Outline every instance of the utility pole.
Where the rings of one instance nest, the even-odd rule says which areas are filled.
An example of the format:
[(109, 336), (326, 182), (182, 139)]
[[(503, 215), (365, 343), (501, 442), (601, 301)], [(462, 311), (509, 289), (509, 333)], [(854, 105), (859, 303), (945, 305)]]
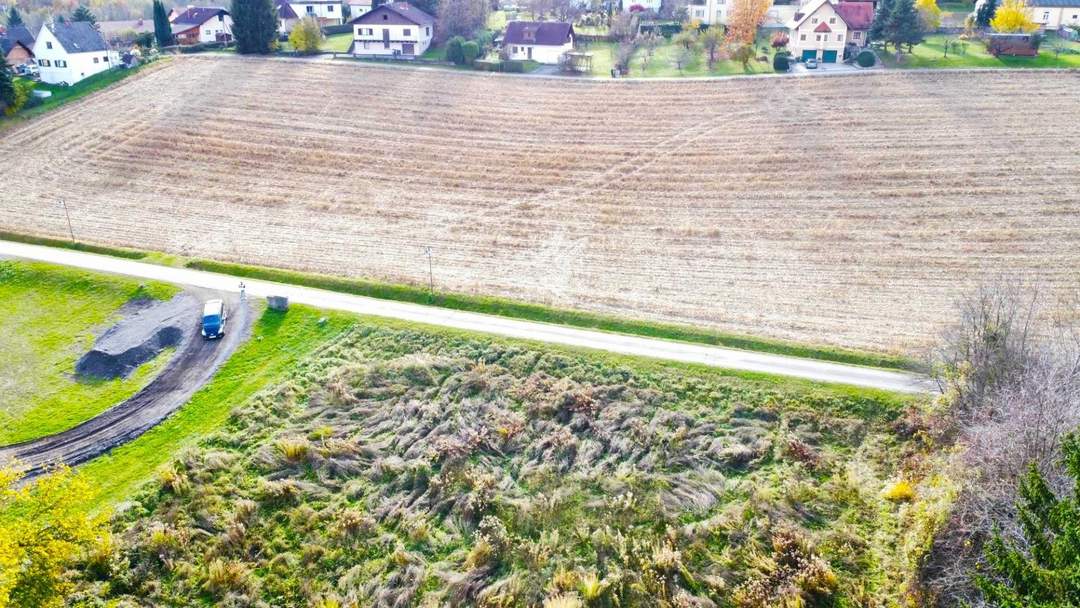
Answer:
[(72, 245), (76, 244), (69, 212), (64, 200), (60, 198), (59, 202), (59, 206), (64, 210), (67, 222), (69, 228), (69, 232)]
[(425, 246), (424, 251), (427, 256), (429, 265), (429, 302), (434, 302), (433, 287), (433, 278), (432, 255), (432, 248), (429, 246)]

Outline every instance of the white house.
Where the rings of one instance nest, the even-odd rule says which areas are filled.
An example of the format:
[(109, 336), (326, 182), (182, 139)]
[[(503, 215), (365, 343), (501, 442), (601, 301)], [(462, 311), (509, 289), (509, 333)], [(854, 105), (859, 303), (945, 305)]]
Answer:
[(213, 42), (228, 42), (232, 40), (232, 19), (227, 10), (220, 7), (190, 7), (185, 10), (177, 13), (170, 19), (172, 33), (177, 43), (183, 45)]
[(320, 25), (339, 25), (344, 23), (343, 4), (341, 0), (323, 0), (293, 1), (289, 0), (289, 4), (293, 11), (299, 18), (312, 17), (316, 19)]
[(734, 0), (693, 0), (687, 8), (690, 20), (698, 20), (705, 24), (726, 24), (728, 19), (729, 12), (734, 4)]
[(413, 57), (421, 55), (429, 48), (434, 33), (435, 19), (431, 16), (406, 2), (396, 2), (381, 5), (351, 21), (354, 33), (352, 53), (359, 56), (382, 55)]
[(284, 0), (278, 0), (275, 6), (279, 22), (279, 33), (286, 35), (290, 34), (293, 29), (300, 19), (299, 15), (295, 12), (290, 4)]
[(566, 22), (534, 22), (512, 21), (507, 24), (503, 40), (503, 46), (509, 58), (515, 60), (530, 60), (546, 64), (558, 64), (562, 56), (574, 48), (574, 31), (572, 25)]
[(1029, 12), (1033, 20), (1046, 30), (1057, 30), (1070, 25), (1080, 26), (1080, 0), (1029, 0)]
[(347, 0), (348, 12), (349, 19), (355, 19), (372, 10), (372, 0)]
[(834, 63), (843, 60), (845, 48), (850, 45), (855, 48), (865, 47), (868, 42), (868, 32), (874, 16), (873, 2), (839, 2), (835, 3), (830, 0), (813, 0), (800, 8), (788, 25), (790, 42), (788, 47), (794, 57), (801, 60), (814, 58), (824, 63)]
[(63, 83), (74, 84), (90, 76), (120, 65), (118, 53), (110, 50), (101, 34), (88, 22), (67, 22), (69, 23), (43, 24), (34, 44), (33, 51), (35, 59), (40, 71), (40, 77), (43, 82), (51, 84)]

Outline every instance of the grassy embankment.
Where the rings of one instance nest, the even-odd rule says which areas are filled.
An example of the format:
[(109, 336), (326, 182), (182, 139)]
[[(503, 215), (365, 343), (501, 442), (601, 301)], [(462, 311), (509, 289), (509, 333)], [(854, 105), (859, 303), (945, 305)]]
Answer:
[(100, 380), (75, 379), (74, 374), (75, 361), (92, 346), (95, 331), (103, 329), (116, 318), (118, 310), (129, 300), (145, 297), (167, 299), (176, 293), (176, 287), (159, 283), (147, 283), (143, 288), (137, 280), (93, 274), (39, 263), (0, 261), (0, 352), (4, 353), (0, 366), (0, 445), (24, 441), (66, 430), (98, 414), (133, 394), (150, 380), (168, 360), (171, 351), (167, 351), (142, 366), (128, 379)]
[[(1035, 69), (1058, 68), (1080, 68), (1080, 42), (1065, 40), (1055, 34), (1048, 34), (1041, 45), (1038, 56), (1032, 57), (995, 57), (988, 52), (984, 43), (978, 40), (960, 41), (957, 37), (934, 34), (926, 36), (924, 43), (915, 46), (911, 55), (905, 52), (898, 63), (895, 52), (878, 53), (886, 67), (919, 68), (1026, 68)], [(952, 48), (945, 57), (945, 43), (947, 41), (958, 42), (967, 45), (958, 52)], [(1062, 51), (1059, 55), (1054, 51), (1059, 45)]]
[(74, 245), (67, 241), (0, 233), (2, 239), (75, 249), (244, 277), (300, 285), (376, 298), (417, 303), (473, 312), (649, 337), (852, 364), (906, 370), (918, 370), (920, 363), (906, 357), (817, 345), (811, 345), (732, 334), (684, 325), (650, 322), (574, 310), (563, 309), (502, 298), (439, 292), (432, 299), (425, 287), (356, 279), (351, 279), (264, 267), (197, 259), (189, 260), (180, 257), (121, 248)]

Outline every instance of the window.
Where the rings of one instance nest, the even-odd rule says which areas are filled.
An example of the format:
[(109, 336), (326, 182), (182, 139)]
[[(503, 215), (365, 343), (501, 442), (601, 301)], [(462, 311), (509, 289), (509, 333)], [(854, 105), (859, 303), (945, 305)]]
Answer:
[(857, 32), (853, 32), (853, 39), (856, 40), (860, 40), (861, 34), (860, 32), (856, 31)]
[(388, 20), (388, 16), (385, 12), (382, 17), (383, 17), (384, 22)]
[(210, 29), (205, 29), (203, 34), (207, 36), (212, 35), (212, 30)]
[(1044, 22), (1049, 20), (1050, 13), (1048, 11), (1043, 13), (1043, 17), (1042, 19)]
[(425, 36), (430, 36), (431, 32), (430, 31), (430, 27), (425, 27)]
[(50, 67), (50, 60), (46, 59), (42, 59), (38, 61), (40, 67)]
[(331, 4), (332, 5), (327, 5), (327, 12), (332, 13), (334, 8), (335, 7)]
[(812, 24), (817, 24), (818, 22), (818, 18), (814, 17), (813, 19), (812, 17)]
[(99, 62), (99, 58), (95, 57), (93, 59), (93, 63), (98, 64)]
[(409, 28), (404, 28), (403, 31), (403, 35), (406, 36), (411, 36), (411, 29)]
[(800, 40), (803, 41), (807, 40), (806, 39), (806, 34), (801, 34), (800, 36)]
[(839, 42), (843, 42), (843, 34), (838, 34), (837, 37), (837, 41)]
[(55, 68), (56, 67), (67, 67), (67, 64), (66, 60), (54, 60), (53, 64)]
[(309, 5), (307, 6), (306, 7), (306, 14), (311, 15), (313, 15), (315, 11), (314, 12), (314, 7), (310, 5)]
[(49, 49), (53, 49), (53, 45), (51, 41), (47, 41), (46, 44), (46, 48)]
[(816, 36), (816, 41), (821, 41), (821, 35), (819, 34), (817, 35)]
[(223, 22), (223, 18), (224, 16), (223, 14), (219, 14), (218, 13), (217, 18), (219, 22)]
[(836, 22), (836, 18), (834, 17), (830, 17), (829, 19), (829, 23), (831, 24), (835, 24)]

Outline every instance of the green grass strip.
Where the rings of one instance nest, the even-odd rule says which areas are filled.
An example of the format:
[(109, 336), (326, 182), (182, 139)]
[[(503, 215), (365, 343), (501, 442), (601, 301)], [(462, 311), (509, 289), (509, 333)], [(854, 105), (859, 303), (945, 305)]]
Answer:
[(4, 231), (0, 231), (0, 240), (4, 240), (29, 244), (69, 249), (130, 259), (141, 259), (146, 257), (148, 253), (131, 249), (87, 244), (75, 241), (32, 236)]
[(829, 347), (808, 345), (736, 335), (674, 324), (656, 323), (572, 310), (560, 309), (501, 298), (450, 293), (436, 293), (433, 297), (422, 287), (339, 277), (241, 264), (195, 259), (184, 264), (189, 268), (249, 278), (304, 286), (382, 299), (408, 302), (439, 307), (612, 332), (725, 347), (843, 363), (914, 371), (921, 368), (916, 361), (902, 357)]
[(208, 384), (198, 391), (186, 405), (161, 424), (132, 441), (79, 468), (94, 490), (87, 503), (87, 510), (96, 511), (125, 499), (159, 467), (173, 459), (180, 450), (223, 425), (234, 408), (259, 391), (282, 380), (298, 361), (308, 356), (358, 321), (358, 317), (344, 313), (340, 314), (294, 305), (286, 314), (266, 310), (254, 325), (251, 339), (244, 343), (222, 367)]

